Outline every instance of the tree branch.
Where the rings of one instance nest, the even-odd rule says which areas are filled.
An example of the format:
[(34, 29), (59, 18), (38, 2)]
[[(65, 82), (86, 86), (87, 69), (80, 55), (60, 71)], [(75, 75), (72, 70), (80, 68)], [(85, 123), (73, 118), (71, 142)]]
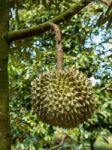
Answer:
[(108, 0), (100, 0), (101, 2), (108, 6), (110, 6), (112, 3), (112, 2), (111, 2)]
[(10, 43), (10, 42), (21, 39), (27, 38), (32, 36), (36, 36), (38, 34), (46, 31), (50, 29), (51, 28), (51, 24), (50, 23), (52, 22), (58, 24), (61, 22), (68, 20), (74, 15), (80, 12), (81, 10), (81, 9), (85, 8), (88, 4), (92, 2), (91, 0), (82, 0), (82, 2), (76, 5), (76, 4), (62, 14), (50, 20), (45, 22), (45, 23), (40, 24), (29, 28), (15, 31), (10, 31), (12, 32), (7, 33), (7, 35), (5, 35), (6, 40)]

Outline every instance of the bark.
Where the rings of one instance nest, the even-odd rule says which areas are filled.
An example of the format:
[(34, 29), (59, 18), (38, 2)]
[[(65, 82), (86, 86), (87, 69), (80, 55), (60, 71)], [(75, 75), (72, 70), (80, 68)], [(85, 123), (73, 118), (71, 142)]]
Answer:
[(0, 150), (10, 150), (11, 144), (10, 128), (9, 107), (9, 98), (8, 81), (8, 72), (7, 68), (8, 64), (8, 58), (9, 46), (8, 44), (3, 37), (3, 34), (6, 32), (8, 32), (9, 13), (8, 0), (0, 0)]

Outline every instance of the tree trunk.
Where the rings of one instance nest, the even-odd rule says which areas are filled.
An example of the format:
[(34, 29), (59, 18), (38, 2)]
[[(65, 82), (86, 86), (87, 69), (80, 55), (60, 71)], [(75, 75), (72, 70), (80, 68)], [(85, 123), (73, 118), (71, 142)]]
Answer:
[(9, 14), (9, 9), (8, 0), (0, 0), (0, 150), (10, 150), (11, 144), (10, 127), (9, 110), (9, 98), (8, 81), (8, 72), (7, 68), (8, 64), (8, 60), (9, 46), (6, 40), (4, 39), (3, 34), (7, 32), (8, 32)]
[(90, 150), (96, 150), (94, 148), (94, 144), (96, 140), (94, 139), (90, 141)]

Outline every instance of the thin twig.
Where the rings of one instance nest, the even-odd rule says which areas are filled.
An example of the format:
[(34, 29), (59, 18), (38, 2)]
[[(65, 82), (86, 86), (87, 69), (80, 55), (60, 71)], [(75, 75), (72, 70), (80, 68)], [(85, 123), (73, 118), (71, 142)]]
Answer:
[(60, 144), (57, 145), (51, 148), (50, 149), (50, 150), (54, 150), (62, 146), (64, 142), (68, 136), (69, 135), (65, 135), (62, 139), (60, 143)]

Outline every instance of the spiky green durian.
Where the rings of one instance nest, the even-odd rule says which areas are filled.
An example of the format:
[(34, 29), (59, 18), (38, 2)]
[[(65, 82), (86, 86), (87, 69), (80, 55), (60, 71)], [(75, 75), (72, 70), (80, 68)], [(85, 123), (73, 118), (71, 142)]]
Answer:
[(45, 123), (52, 124), (50, 125), (66, 128), (71, 128), (76, 127), (76, 126), (90, 118), (94, 110), (95, 106), (95, 100), (91, 85), (87, 79), (84, 75), (84, 74), (75, 69), (71, 68), (71, 69), (60, 71), (57, 70), (52, 72), (45, 72), (39, 75), (32, 83), (32, 104), (34, 112), (37, 114), (38, 118), (44, 122)]

